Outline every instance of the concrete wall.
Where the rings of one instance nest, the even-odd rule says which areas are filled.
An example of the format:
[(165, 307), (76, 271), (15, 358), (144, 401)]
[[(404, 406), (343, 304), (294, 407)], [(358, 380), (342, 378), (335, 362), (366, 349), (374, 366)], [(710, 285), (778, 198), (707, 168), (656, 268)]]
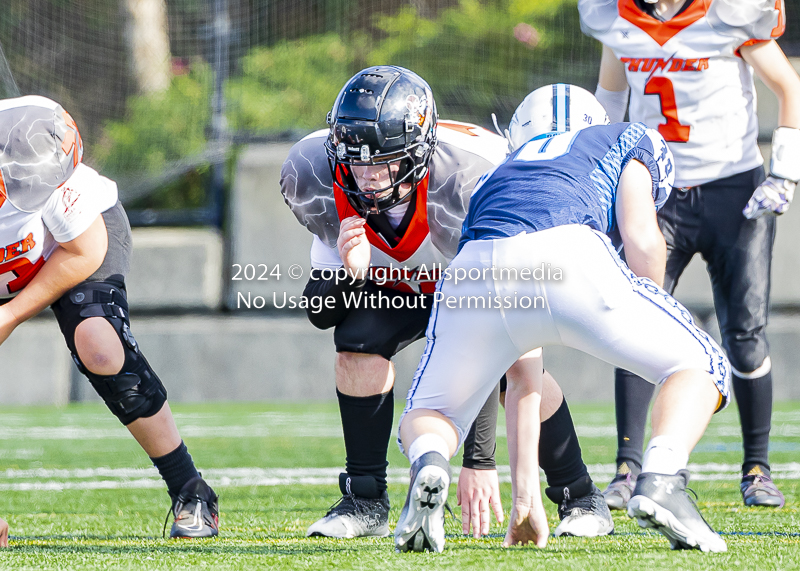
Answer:
[[(280, 400), (289, 401), (335, 399), (333, 370), (334, 354), (331, 331), (317, 331), (304, 318), (229, 316), (210, 315), (173, 318), (140, 318), (134, 324), (133, 331), (147, 358), (168, 388), (170, 399), (176, 402), (194, 402), (214, 400), (238, 400), (243, 401)], [(613, 367), (575, 350), (559, 347), (545, 349), (545, 364), (559, 382), (568, 398), (576, 402), (613, 400)], [(795, 373), (800, 367), (800, 355), (796, 349), (800, 342), (800, 323), (793, 317), (774, 317), (770, 330), (775, 384), (774, 399), (779, 400), (800, 400), (800, 384), (795, 382)], [(425, 342), (418, 341), (399, 354), (395, 361), (397, 380), (395, 393), (398, 399), (405, 398)], [(3, 402), (53, 402), (45, 397), (49, 389), (64, 402), (66, 382), (54, 386), (52, 381), (32, 396), (20, 401), (18, 395), (5, 393), (6, 383), (0, 384)], [(75, 371), (74, 376), (73, 400), (97, 399), (86, 380)], [(50, 351), (62, 350), (59, 363), (69, 363), (61, 343), (53, 343)], [(43, 375), (55, 378), (52, 371), (42, 371)]]
[[(309, 253), (312, 237), (306, 229), (299, 224), (283, 201), (279, 183), (281, 167), (292, 145), (288, 144), (251, 145), (241, 153), (232, 190), (232, 225), (231, 264), (237, 264), (241, 267), (240, 280), (230, 282), (224, 305), (230, 309), (245, 309), (241, 299), (252, 299), (260, 295), (266, 300), (267, 306), (272, 306), (273, 294), (285, 293), (289, 296), (298, 296), (302, 293), (310, 267)], [(300, 270), (295, 279), (289, 277), (289, 269)], [(280, 279), (270, 274), (277, 267), (280, 272)], [(246, 265), (251, 265), (253, 273), (248, 275)], [(231, 268), (233, 275), (239, 268)], [(256, 279), (246, 279), (253, 275)]]
[(222, 286), (222, 267), (223, 239), (216, 229), (172, 229), (140, 228), (133, 231), (134, 250), (131, 262), (131, 272), (128, 279), (129, 302), (134, 309), (158, 310), (166, 308), (173, 310), (218, 309), (220, 305)]

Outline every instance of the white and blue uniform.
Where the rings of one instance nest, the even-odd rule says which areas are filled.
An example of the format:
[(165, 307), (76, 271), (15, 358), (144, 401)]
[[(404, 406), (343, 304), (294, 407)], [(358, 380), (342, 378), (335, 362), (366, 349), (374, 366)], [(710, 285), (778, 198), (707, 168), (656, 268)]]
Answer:
[(674, 174), (671, 154), (662, 137), (655, 131), (639, 123), (618, 123), (563, 133), (556, 136), (537, 138), (522, 146), (501, 167), (490, 173), (476, 186), (471, 199), (471, 206), (464, 223), (460, 246), (471, 240), (510, 237), (525, 232), (533, 232), (570, 224), (583, 224), (602, 233), (611, 232), (616, 226), (613, 204), (619, 177), (630, 160), (635, 159), (647, 166), (653, 180), (653, 197), (657, 210), (665, 203), (669, 195)]
[(652, 197), (657, 208), (669, 197), (672, 180), (672, 157), (659, 133), (637, 123), (594, 126), (526, 143), (476, 185), (464, 225), (459, 252), (436, 287), (435, 304), (427, 330), (427, 345), (408, 395), (406, 410), (425, 409), (440, 411), (455, 423), (461, 441), (498, 379), (520, 356), (540, 346), (561, 345), (576, 348), (610, 363), (634, 371), (652, 383), (661, 383), (677, 371), (700, 368), (710, 373), (726, 403), (729, 397), (729, 363), (717, 344), (695, 325), (689, 312), (651, 280), (635, 276), (617, 254), (606, 233), (614, 230), (616, 191), (622, 171), (630, 160), (638, 160), (650, 170), (653, 180)]

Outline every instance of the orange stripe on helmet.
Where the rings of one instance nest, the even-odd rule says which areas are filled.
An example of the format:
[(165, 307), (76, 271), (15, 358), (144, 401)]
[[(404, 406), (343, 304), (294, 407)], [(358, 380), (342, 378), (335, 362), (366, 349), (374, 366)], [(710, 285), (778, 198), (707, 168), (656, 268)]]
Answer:
[(63, 117), (66, 124), (71, 130), (67, 131), (61, 147), (63, 152), (68, 156), (72, 151), (73, 167), (77, 167), (81, 159), (82, 151), (82, 140), (76, 124), (72, 117), (65, 111), (63, 111)]

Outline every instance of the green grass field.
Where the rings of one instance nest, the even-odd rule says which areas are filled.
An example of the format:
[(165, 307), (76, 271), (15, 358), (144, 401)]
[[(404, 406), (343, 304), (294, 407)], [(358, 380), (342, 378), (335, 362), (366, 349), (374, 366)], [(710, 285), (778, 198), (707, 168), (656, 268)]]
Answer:
[[(271, 405), (267, 404), (174, 405), (178, 424), (199, 468), (221, 497), (221, 537), (209, 541), (173, 541), (161, 539), (162, 525), (169, 506), (165, 488), (137, 444), (102, 405), (78, 405), (65, 408), (0, 408), (0, 513), (11, 525), (11, 548), (0, 553), (0, 569), (378, 569), (636, 569), (800, 569), (800, 403), (778, 403), (774, 417), (771, 459), (774, 475), (787, 497), (787, 507), (777, 510), (744, 508), (739, 497), (737, 472), (741, 454), (735, 406), (716, 416), (691, 459), (694, 478), (690, 486), (699, 493), (699, 504), (707, 519), (727, 540), (729, 552), (711, 556), (696, 552), (671, 552), (666, 538), (640, 529), (623, 515), (615, 515), (616, 535), (599, 539), (551, 538), (546, 549), (500, 547), (504, 528), (495, 524), (489, 537), (477, 541), (460, 535), (460, 524), (447, 520), (448, 543), (444, 554), (395, 554), (392, 539), (336, 540), (305, 538), (305, 529), (338, 498), (337, 476), (343, 463), (344, 451), (336, 404)], [(606, 405), (572, 405), (586, 462), (601, 488), (611, 478), (615, 445), (613, 407)], [(407, 463), (393, 444), (390, 448), (390, 490), (395, 521), (405, 498)], [(499, 427), (498, 452), (505, 506), (511, 500), (503, 426)], [(552, 531), (558, 523), (555, 506), (547, 503)]]

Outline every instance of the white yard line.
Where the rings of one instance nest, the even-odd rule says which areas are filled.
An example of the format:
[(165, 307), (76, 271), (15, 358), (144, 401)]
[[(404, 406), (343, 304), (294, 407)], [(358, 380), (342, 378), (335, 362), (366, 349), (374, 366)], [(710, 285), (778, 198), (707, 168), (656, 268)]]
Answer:
[[(0, 491), (48, 491), (71, 490), (159, 488), (164, 486), (154, 468), (91, 468), (66, 470), (57, 469), (7, 470), (0, 473)], [(217, 487), (236, 487), (298, 485), (337, 485), (341, 468), (293, 468), (281, 469), (239, 468), (207, 469), (203, 472), (210, 485)], [(693, 481), (736, 480), (740, 477), (740, 466), (736, 464), (705, 463), (689, 465)], [(800, 463), (792, 462), (772, 465), (772, 474), (777, 479), (800, 479)], [(595, 464), (588, 467), (593, 477), (597, 479), (608, 479), (614, 474), (615, 464)], [(408, 470), (403, 468), (389, 469), (389, 482), (402, 484), (407, 482)], [(501, 465), (498, 469), (501, 482), (510, 482), (510, 467)], [(457, 479), (458, 468), (454, 468), (454, 480)]]
[[(301, 438), (342, 438), (342, 430), (340, 425), (316, 422), (312, 423), (292, 422), (269, 422), (264, 424), (226, 425), (178, 425), (183, 438), (259, 438), (281, 436), (291, 436)], [(130, 440), (130, 434), (121, 426), (95, 428), (82, 426), (34, 427), (0, 425), (0, 441), (21, 441), (26, 442), (46, 440)], [(578, 425), (575, 430), (580, 438), (616, 438), (616, 428), (612, 425), (586, 426)], [(741, 438), (741, 428), (737, 425), (713, 425), (705, 432), (708, 437), (726, 437)], [(770, 434), (774, 437), (793, 437), (800, 436), (800, 424), (774, 424)], [(498, 426), (497, 437), (506, 437), (505, 427)]]

